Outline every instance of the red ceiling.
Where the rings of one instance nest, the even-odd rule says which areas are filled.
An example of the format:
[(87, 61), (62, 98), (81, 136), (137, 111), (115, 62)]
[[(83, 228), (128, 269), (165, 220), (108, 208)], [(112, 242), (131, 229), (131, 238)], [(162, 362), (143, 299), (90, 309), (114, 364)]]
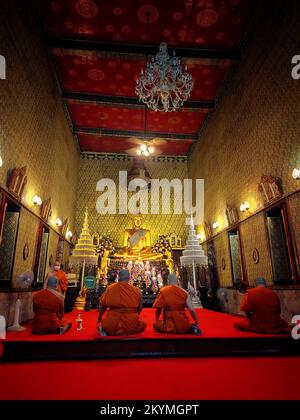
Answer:
[(56, 37), (97, 39), (108, 41), (132, 43), (143, 43), (147, 42), (146, 31), (146, 13), (150, 11), (149, 38), (149, 43), (158, 44), (164, 39), (169, 45), (198, 46), (209, 48), (231, 48), (239, 44), (251, 22), (260, 0), (129, 0), (43, 0), (39, 1), (46, 28), (49, 34)]
[[(72, 91), (88, 93), (95, 93), (105, 95), (111, 95), (136, 97), (135, 93), (136, 79), (140, 76), (141, 68), (145, 67), (145, 60), (124, 59), (113, 57), (103, 57), (95, 52), (82, 51), (78, 52), (71, 51), (54, 48), (53, 52), (63, 87), (67, 91)], [(188, 68), (194, 79), (194, 88), (191, 94), (190, 100), (213, 100), (217, 94), (231, 64), (231, 60), (222, 60), (216, 64), (210, 64), (208, 59), (195, 61), (188, 63)]]
[[(100, 149), (102, 153), (125, 153), (129, 151), (133, 148), (137, 148), (138, 142), (131, 141), (127, 138), (118, 138), (106, 136), (96, 135), (82, 134), (78, 134), (78, 139), (80, 143), (82, 151), (87, 152), (99, 152)], [(182, 156), (186, 156), (192, 143), (192, 140), (176, 141), (170, 141), (168, 140), (154, 145), (157, 154), (162, 155)]]
[[(76, 126), (96, 128), (100, 128), (118, 130), (131, 130), (144, 131), (144, 126), (145, 114), (143, 109), (136, 109), (104, 105), (93, 103), (83, 104), (85, 103), (69, 100), (67, 102), (71, 117)], [(151, 111), (147, 111), (147, 131), (152, 132), (165, 132), (183, 134), (196, 134), (207, 114), (207, 111), (197, 112), (188, 111), (183, 109), (179, 112), (166, 113)]]
[[(107, 41), (111, 43), (146, 44), (146, 13), (150, 11), (149, 44), (158, 46), (161, 41), (166, 41), (169, 46), (175, 46), (224, 50), (225, 56), (227, 50), (239, 47), (250, 26), (261, 0), (92, 0), (38, 0), (40, 11), (46, 34), (54, 39), (66, 38), (77, 40)], [(133, 153), (136, 143), (131, 139), (120, 137), (122, 130), (144, 132), (144, 109), (133, 107), (126, 98), (136, 98), (135, 91), (136, 80), (145, 66), (145, 58), (136, 54), (84, 50), (82, 44), (71, 48), (52, 47), (51, 51), (62, 90), (76, 98), (65, 100), (74, 126), (96, 130), (106, 129), (115, 131), (118, 136), (82, 133), (77, 136), (82, 151), (113, 153)], [(184, 134), (187, 140), (164, 141), (155, 149), (164, 155), (186, 155), (192, 143), (188, 136), (197, 134), (208, 113), (206, 109), (190, 110), (184, 107), (180, 112), (169, 113), (148, 111), (147, 133), (155, 132), (168, 133), (174, 137)], [(186, 58), (181, 61), (188, 65), (188, 71), (193, 75), (194, 87), (190, 97), (191, 101), (214, 101), (233, 63), (230, 59), (196, 59)], [(103, 98), (95, 99), (78, 97), (78, 95), (90, 94), (123, 98), (124, 105), (103, 104)]]

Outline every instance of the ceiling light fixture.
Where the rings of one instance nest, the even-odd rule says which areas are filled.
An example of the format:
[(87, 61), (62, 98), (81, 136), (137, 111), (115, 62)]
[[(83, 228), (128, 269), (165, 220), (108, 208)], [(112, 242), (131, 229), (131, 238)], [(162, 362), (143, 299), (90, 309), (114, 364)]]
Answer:
[[(187, 66), (182, 70), (180, 58), (176, 57), (174, 50), (171, 58), (168, 53), (167, 43), (163, 42), (159, 46), (159, 51), (156, 56), (152, 58), (150, 63), (147, 58), (147, 64), (146, 69), (141, 70), (140, 78), (136, 80), (136, 87), (135, 91), (140, 100), (147, 105), (147, 107), (155, 111), (159, 111), (170, 112), (178, 110), (189, 97), (193, 87), (193, 78), (187, 71)], [(148, 11), (147, 16), (147, 44), (149, 39), (149, 20), (150, 14)]]
[(146, 144), (141, 144), (137, 151), (137, 155), (142, 156), (148, 157), (149, 156), (153, 153), (154, 153), (154, 149), (153, 147)]

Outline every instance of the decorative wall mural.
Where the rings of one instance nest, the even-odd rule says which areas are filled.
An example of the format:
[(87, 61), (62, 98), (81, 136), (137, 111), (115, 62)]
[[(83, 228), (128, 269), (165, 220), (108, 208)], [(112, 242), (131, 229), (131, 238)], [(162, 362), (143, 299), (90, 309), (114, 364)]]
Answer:
[(24, 189), (27, 183), (27, 177), (26, 175), (27, 167), (25, 166), (21, 168), (14, 168), (10, 174), (9, 177), (8, 188), (10, 192), (11, 193), (17, 197), (17, 198), (22, 199)]
[(23, 260), (27, 260), (29, 256), (29, 247), (28, 243), (25, 243), (23, 250)]
[(262, 195), (263, 199), (263, 200), (266, 205), (272, 202), (277, 200), (282, 197), (283, 193), (280, 183), (280, 180), (271, 176), (264, 175), (261, 177), (261, 181), (259, 185), (259, 190)]
[(239, 220), (239, 214), (236, 208), (228, 205), (226, 209), (226, 215), (228, 223), (229, 227), (230, 226), (238, 222)]
[(259, 252), (256, 247), (253, 251), (252, 256), (254, 263), (257, 264), (259, 263)]

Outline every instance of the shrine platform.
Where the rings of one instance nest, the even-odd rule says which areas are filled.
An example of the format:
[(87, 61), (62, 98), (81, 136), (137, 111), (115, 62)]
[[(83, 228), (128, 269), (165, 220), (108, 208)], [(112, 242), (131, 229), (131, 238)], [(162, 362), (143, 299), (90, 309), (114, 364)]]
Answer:
[(29, 328), (22, 332), (8, 332), (5, 340), (0, 340), (3, 345), (4, 351), (1, 361), (38, 360), (58, 360), (101, 359), (144, 357), (172, 357), (225, 356), (290, 355), (300, 354), (300, 340), (296, 341), (289, 335), (268, 335), (248, 333), (235, 330), (234, 323), (238, 317), (202, 309), (197, 309), (200, 325), (203, 335), (199, 337), (192, 334), (181, 335), (161, 334), (155, 331), (152, 326), (155, 318), (155, 309), (145, 308), (142, 313), (142, 317), (147, 321), (147, 328), (143, 333), (124, 337), (99, 337), (96, 327), (98, 312), (94, 310), (87, 312), (81, 312), (83, 321), (83, 327), (82, 331), (77, 331), (75, 320), (79, 311), (70, 312), (65, 316), (73, 322), (71, 329), (64, 334), (36, 335), (31, 333), (30, 323), (23, 325)]

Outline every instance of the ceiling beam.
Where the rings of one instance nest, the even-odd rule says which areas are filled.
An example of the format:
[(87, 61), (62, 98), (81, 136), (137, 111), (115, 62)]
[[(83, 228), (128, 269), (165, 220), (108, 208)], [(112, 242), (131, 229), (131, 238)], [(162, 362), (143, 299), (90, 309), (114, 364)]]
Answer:
[[(113, 106), (116, 105), (142, 109), (146, 108), (144, 104), (140, 102), (138, 98), (131, 97), (115, 96), (104, 95), (89, 93), (73, 92), (69, 92), (63, 91), (62, 94), (63, 99), (68, 100), (75, 100), (85, 102), (95, 102), (99, 104), (108, 104)], [(183, 104), (182, 108), (186, 110), (197, 110), (201, 109), (208, 110), (214, 109), (215, 104), (214, 101), (187, 101)]]
[[(49, 48), (58, 48), (74, 50), (84, 50), (115, 54), (134, 55), (139, 55), (143, 56), (152, 55), (157, 55), (159, 45), (152, 45), (132, 44), (110, 42), (95, 40), (72, 39), (47, 37), (46, 41)], [(236, 61), (240, 61), (241, 55), (239, 49), (218, 49), (189, 47), (181, 47), (176, 46), (168, 48), (171, 49), (175, 49), (176, 55), (179, 57), (185, 58), (221, 60), (227, 59)]]
[(148, 139), (159, 138), (168, 140), (173, 141), (184, 141), (188, 140), (197, 141), (199, 136), (196, 134), (188, 134), (170, 133), (154, 132), (150, 132), (144, 133), (143, 131), (129, 130), (118, 130), (98, 128), (84, 127), (74, 125), (73, 129), (76, 134), (85, 134), (100, 135), (114, 137), (121, 139), (125, 137), (133, 137), (144, 138)]

